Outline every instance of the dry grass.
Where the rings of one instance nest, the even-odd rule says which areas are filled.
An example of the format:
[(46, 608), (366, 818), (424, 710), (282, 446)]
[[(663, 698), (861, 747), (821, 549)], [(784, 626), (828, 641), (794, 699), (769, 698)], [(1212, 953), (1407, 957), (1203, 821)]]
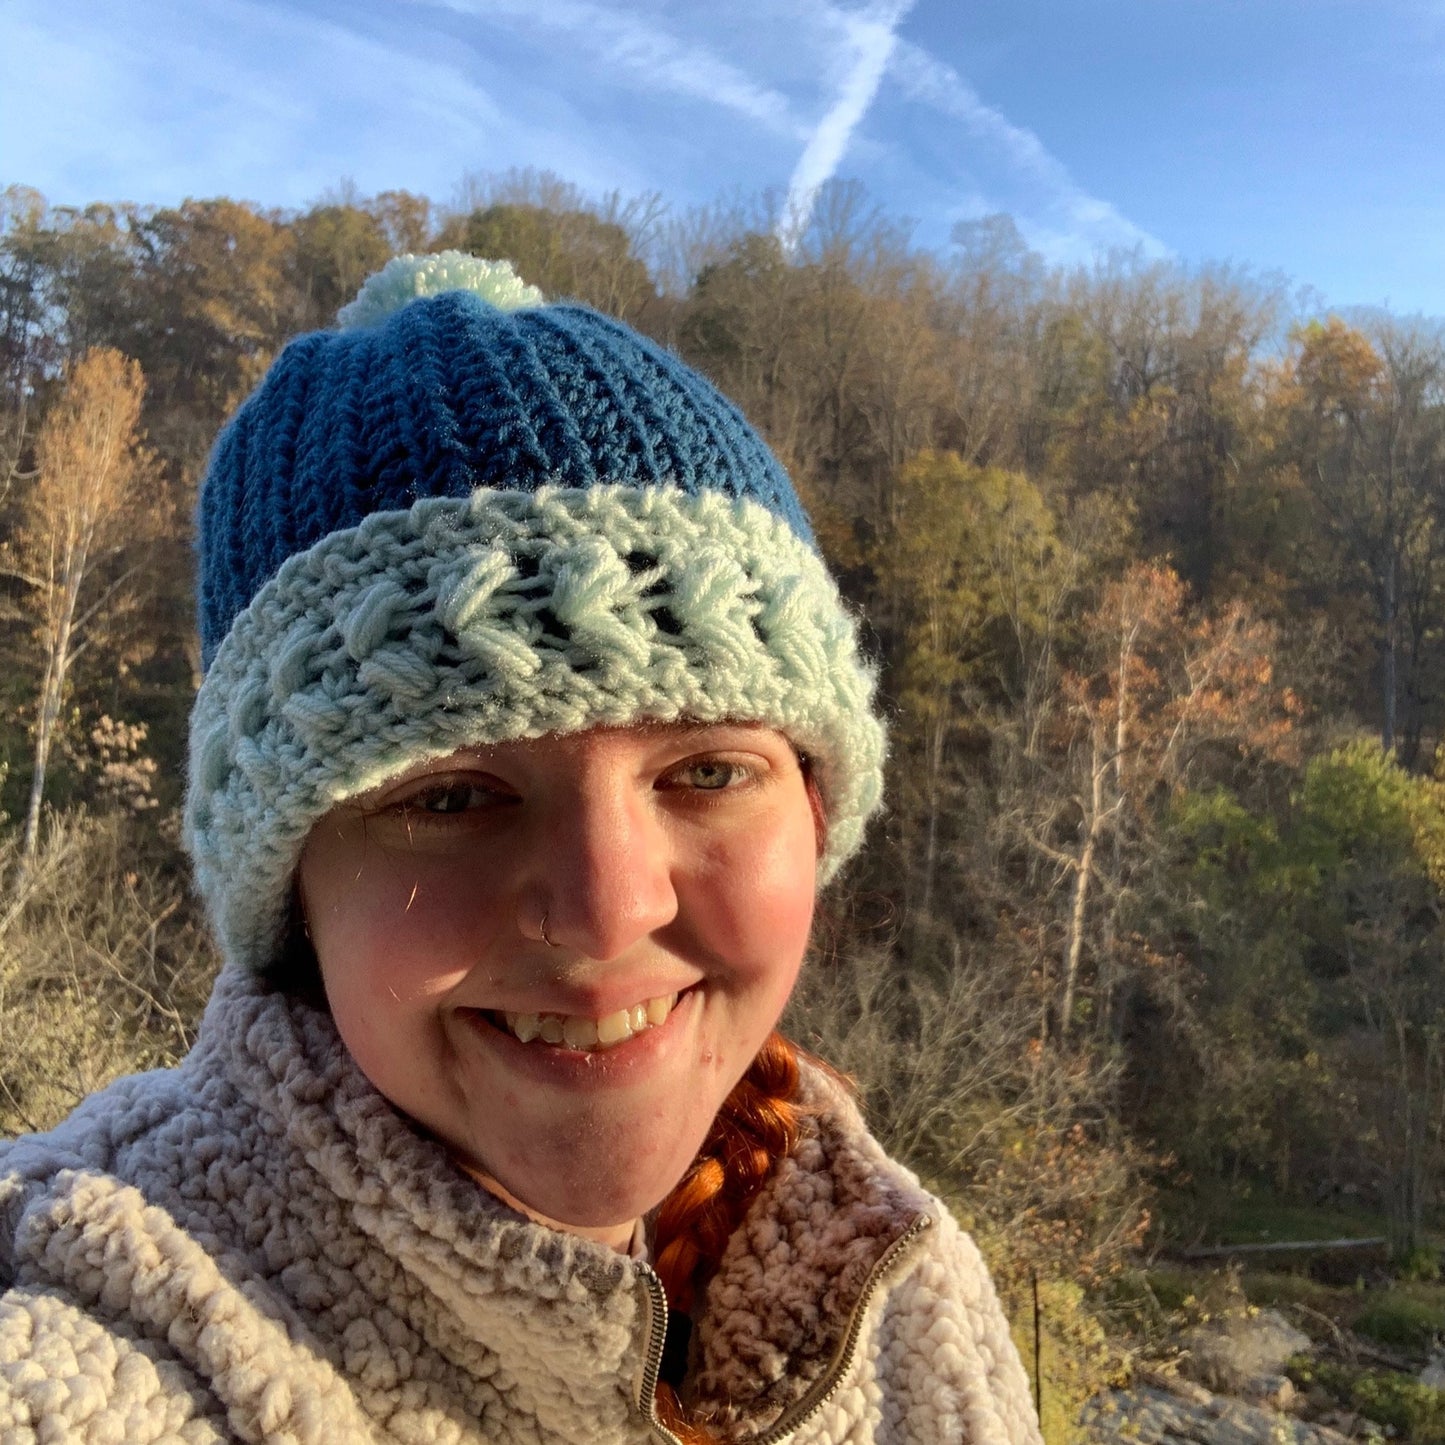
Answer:
[(174, 858), (140, 844), (133, 824), (122, 817), (53, 814), (33, 862), (22, 871), (15, 838), (0, 843), (0, 1136), (50, 1128), (88, 1095), (122, 1074), (176, 1063), (190, 1045), (217, 966), (215, 953)]

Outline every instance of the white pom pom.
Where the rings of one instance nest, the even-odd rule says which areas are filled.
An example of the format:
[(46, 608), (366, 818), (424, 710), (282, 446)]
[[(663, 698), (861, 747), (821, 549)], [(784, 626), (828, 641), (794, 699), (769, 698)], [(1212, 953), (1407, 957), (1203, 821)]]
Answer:
[(457, 291), (473, 293), (502, 311), (512, 311), (546, 304), (541, 290), (520, 280), (509, 261), (487, 261), (459, 251), (447, 251), (435, 254), (396, 256), (384, 268), (367, 279), (356, 298), (337, 313), (338, 326), (345, 331), (378, 325), (413, 299)]

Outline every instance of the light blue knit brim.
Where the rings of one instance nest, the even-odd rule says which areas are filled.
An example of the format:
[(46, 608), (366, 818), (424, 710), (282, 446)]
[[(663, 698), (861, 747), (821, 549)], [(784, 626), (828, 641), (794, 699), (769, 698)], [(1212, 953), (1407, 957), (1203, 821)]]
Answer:
[(885, 733), (873, 710), (874, 672), (860, 656), (853, 622), (820, 558), (780, 519), (755, 502), (665, 488), (597, 487), (528, 493), (481, 489), (464, 499), (428, 498), (403, 511), (379, 512), (289, 558), (240, 615), (218, 649), (193, 708), (185, 834), (199, 885), (228, 958), (254, 970), (273, 962), (287, 923), (292, 875), (309, 829), (334, 805), (463, 746), (646, 720), (757, 721), (779, 728), (814, 759), (827, 817), (827, 840), (818, 875), (824, 884), (856, 849), (881, 796)]

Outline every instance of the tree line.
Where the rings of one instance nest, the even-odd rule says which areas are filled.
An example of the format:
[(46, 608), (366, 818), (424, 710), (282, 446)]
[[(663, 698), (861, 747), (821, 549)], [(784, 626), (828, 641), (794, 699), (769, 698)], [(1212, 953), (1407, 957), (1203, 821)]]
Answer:
[[(20, 988), (14, 929), (79, 947), (44, 860), (59, 848), (133, 880), (85, 947), (143, 987), (110, 986), (116, 1027), (148, 1058), (181, 1048), (194, 1019), (197, 928), (175, 845), (186, 715), (200, 669), (190, 605), (190, 512), (214, 432), (291, 334), (322, 325), (391, 254), (453, 247), (512, 260), (525, 281), (621, 315), (715, 379), (758, 426), (793, 475), (881, 666), (891, 727), (891, 810), (845, 889), (829, 898), (793, 1027), (853, 1071), (888, 1135), (993, 1238), (1006, 1290), (1036, 1269), (1087, 1285), (1113, 1270), (1150, 1227), (1150, 1202), (1257, 1187), (1315, 1200), (1345, 1191), (1380, 1211), (1401, 1251), (1418, 1246), (1445, 1189), (1445, 770), (1436, 763), (1445, 724), (1445, 332), (1434, 319), (1311, 310), (1280, 277), (1117, 254), (1083, 268), (1049, 266), (1004, 215), (960, 224), (944, 252), (922, 250), (853, 183), (827, 186), (803, 234), (790, 234), (767, 196), (678, 213), (659, 198), (591, 197), (547, 174), (469, 178), (450, 207), (401, 190), (367, 198), (348, 188), (299, 213), (223, 199), (64, 208), (15, 186), (0, 198), (0, 756), (5, 768), (5, 1010), (53, 1004), (78, 984), (52, 971)], [(8, 1051), (0, 1068), (0, 1127), (24, 1128), (67, 1100), (54, 1072)]]

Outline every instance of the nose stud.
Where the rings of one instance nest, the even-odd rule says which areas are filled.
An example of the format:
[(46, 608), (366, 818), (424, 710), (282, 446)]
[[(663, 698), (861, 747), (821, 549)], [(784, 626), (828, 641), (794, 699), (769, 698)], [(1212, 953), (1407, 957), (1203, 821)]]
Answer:
[(544, 910), (539, 927), (540, 936), (545, 943), (550, 947), (555, 948), (559, 946), (549, 936), (547, 929), (549, 914), (549, 910)]

